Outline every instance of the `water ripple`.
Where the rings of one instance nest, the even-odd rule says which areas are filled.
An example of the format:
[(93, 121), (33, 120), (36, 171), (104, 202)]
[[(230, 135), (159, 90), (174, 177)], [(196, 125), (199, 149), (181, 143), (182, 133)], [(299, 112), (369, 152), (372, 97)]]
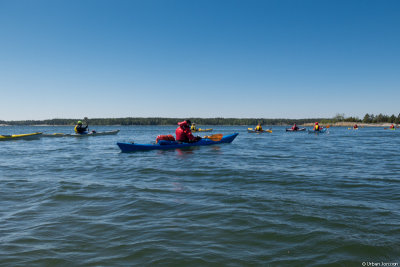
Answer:
[[(119, 135), (84, 139), (52, 138), (33, 141), (3, 142), (1, 147), (0, 176), (0, 262), (5, 266), (129, 266), (136, 265), (293, 266), (358, 266), (363, 262), (399, 262), (400, 248), (398, 238), (400, 215), (398, 205), (400, 198), (399, 153), (400, 134), (373, 128), (350, 131), (345, 128), (331, 128), (328, 135), (310, 135), (306, 133), (286, 133), (283, 127), (274, 127), (272, 134), (256, 135), (246, 133), (247, 127), (219, 127), (215, 130), (224, 134), (239, 132), (238, 138), (231, 144), (180, 150), (142, 152), (130, 154), (120, 153), (115, 143), (119, 141), (152, 142), (159, 133), (174, 132), (174, 127), (143, 126), (139, 127), (121, 127)], [(69, 132), (67, 127), (52, 127), (41, 130), (49, 132)], [(33, 132), (41, 129), (25, 127), (20, 129)], [(99, 127), (101, 132), (115, 127)]]

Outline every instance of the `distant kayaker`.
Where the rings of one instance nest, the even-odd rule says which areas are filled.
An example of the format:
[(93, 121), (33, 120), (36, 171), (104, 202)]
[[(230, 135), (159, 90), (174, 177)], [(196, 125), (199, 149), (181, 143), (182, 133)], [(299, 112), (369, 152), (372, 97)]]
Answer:
[(296, 124), (295, 122), (291, 129), (294, 131), (297, 131), (299, 129)]
[(196, 125), (195, 123), (192, 123), (191, 128), (192, 131), (196, 131), (197, 130)]
[(354, 129), (358, 129), (358, 125), (356, 123), (353, 127)]
[(257, 123), (259, 124), (255, 127), (255, 131), (261, 131), (259, 132), (263, 131), (262, 127), (260, 123)]
[(84, 128), (82, 121), (78, 121), (77, 124), (74, 129), (75, 133), (79, 134), (83, 134), (87, 133), (88, 125), (88, 123)]
[(319, 126), (318, 122), (315, 122), (314, 129), (312, 130), (317, 131), (319, 131), (323, 128)]
[(389, 128), (392, 129), (396, 128), (395, 127), (393, 123)]
[(202, 138), (198, 136), (193, 136), (193, 135), (190, 128), (191, 124), (191, 121), (190, 120), (186, 120), (177, 124), (179, 125), (178, 128), (176, 130), (176, 141), (190, 143), (196, 142), (200, 140)]

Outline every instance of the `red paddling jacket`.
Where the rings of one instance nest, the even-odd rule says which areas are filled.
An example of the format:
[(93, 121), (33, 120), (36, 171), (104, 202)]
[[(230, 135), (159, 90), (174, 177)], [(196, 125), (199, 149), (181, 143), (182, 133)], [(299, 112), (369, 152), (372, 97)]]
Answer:
[(182, 142), (192, 142), (196, 140), (196, 138), (192, 135), (190, 127), (186, 121), (185, 121), (177, 123), (179, 124), (178, 128), (176, 130), (176, 140)]

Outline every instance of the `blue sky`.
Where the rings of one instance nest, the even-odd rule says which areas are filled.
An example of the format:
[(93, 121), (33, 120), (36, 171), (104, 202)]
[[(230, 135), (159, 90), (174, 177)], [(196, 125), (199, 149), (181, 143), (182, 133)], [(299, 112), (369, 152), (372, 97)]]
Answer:
[(0, 0), (0, 120), (11, 120), (96, 117), (233, 117), (293, 118), (332, 117), (338, 113), (362, 117), (367, 113), (399, 114), (400, 92), (400, 1), (280, 0), (252, 0), (246, 1), (204, 0), (192, 1), (158, 0), (139, 1), (67, 0), (25, 0), (11, 1)]

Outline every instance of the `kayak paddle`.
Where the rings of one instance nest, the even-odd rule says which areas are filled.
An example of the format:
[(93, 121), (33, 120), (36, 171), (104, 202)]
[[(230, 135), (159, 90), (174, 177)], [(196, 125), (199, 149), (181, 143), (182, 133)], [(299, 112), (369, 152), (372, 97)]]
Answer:
[(88, 117), (84, 117), (84, 120), (87, 126), (87, 132), (89, 132), (88, 123)]
[(223, 136), (223, 134), (214, 134), (210, 136), (206, 136), (202, 137), (213, 141), (221, 141), (221, 140)]

